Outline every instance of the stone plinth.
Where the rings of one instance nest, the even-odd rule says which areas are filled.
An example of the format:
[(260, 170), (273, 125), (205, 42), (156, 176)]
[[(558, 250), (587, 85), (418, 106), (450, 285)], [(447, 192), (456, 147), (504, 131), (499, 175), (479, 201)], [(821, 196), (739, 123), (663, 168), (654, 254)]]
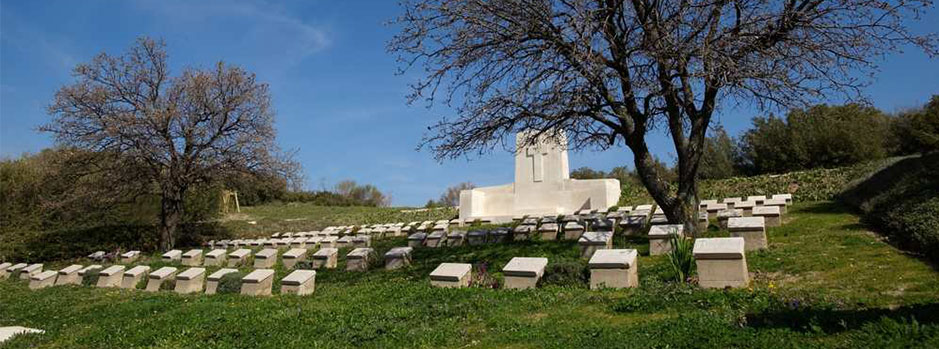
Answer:
[(251, 249), (238, 249), (229, 254), (228, 255), (227, 265), (231, 268), (238, 267), (246, 264), (251, 253)]
[(125, 268), (123, 265), (114, 265), (100, 271), (98, 280), (96, 286), (100, 288), (115, 287), (120, 287), (123, 275)]
[(28, 287), (32, 290), (42, 289), (47, 287), (54, 286), (57, 276), (57, 272), (52, 270), (47, 270), (31, 276), (29, 280), (30, 280)]
[(352, 247), (359, 248), (366, 247), (370, 247), (371, 245), (371, 236), (357, 236), (353, 239), (352, 243)]
[(548, 258), (532, 257), (514, 257), (503, 269), (503, 273), (505, 277), (505, 283), (504, 287), (507, 289), (522, 289), (535, 288), (543, 273), (548, 262)]
[(727, 222), (729, 218), (738, 217), (743, 217), (743, 209), (729, 209), (718, 212), (717, 218), (720, 229), (727, 229)]
[(352, 247), (352, 245), (354, 237), (351, 235), (347, 235), (339, 238), (336, 242), (337, 249), (338, 248), (345, 248)]
[(437, 287), (454, 288), (469, 287), (471, 272), (472, 267), (471, 264), (455, 263), (441, 263), (430, 275), (431, 285)]
[(19, 263), (6, 268), (4, 271), (3, 277), (6, 278), (18, 278), (19, 276), (20, 271), (24, 268), (28, 266), (28, 264), (24, 263)]
[(397, 247), (392, 249), (385, 253), (384, 257), (386, 270), (392, 270), (400, 268), (409, 266), (411, 263), (411, 257), (413, 249), (412, 247)]
[(489, 243), (499, 243), (504, 242), (507, 238), (513, 231), (509, 228), (505, 227), (502, 227), (491, 230), (489, 236)]
[(338, 248), (338, 237), (336, 236), (326, 236), (321, 240), (320, 245), (321, 248)]
[(683, 235), (683, 226), (679, 224), (673, 225), (653, 225), (650, 229), (648, 239), (649, 237), (650, 249), (650, 255), (659, 255), (666, 254), (672, 251), (671, 238), (676, 236), (681, 238)]
[(176, 276), (175, 293), (184, 294), (202, 292), (205, 277), (206, 269), (198, 267), (194, 267), (186, 270)]
[(297, 263), (297, 262), (301, 261), (306, 260), (307, 250), (304, 248), (293, 248), (286, 252), (282, 256), (282, 261), (285, 269), (293, 269)]
[(787, 207), (786, 206), (788, 205), (785, 199), (780, 199), (774, 198), (772, 199), (768, 199), (763, 202), (763, 206), (770, 207), (777, 207), (780, 211), (780, 215), (785, 215), (787, 211)]
[(443, 230), (438, 230), (431, 232), (427, 237), (425, 241), (425, 246), (432, 248), (442, 247), (445, 246), (447, 237), (447, 232)]
[(161, 286), (163, 282), (167, 281), (174, 280), (177, 273), (178, 269), (174, 267), (163, 267), (153, 272), (150, 273), (148, 277), (148, 282), (146, 286), (145, 290), (149, 292), (155, 292), (159, 291)]
[(254, 259), (254, 268), (273, 268), (276, 263), (277, 259), (278, 250), (271, 248), (266, 248), (255, 254)]
[(272, 293), (272, 287), (274, 275), (274, 270), (270, 269), (256, 269), (247, 275), (242, 279), (241, 294), (243, 295), (256, 296), (270, 296)]
[(734, 209), (736, 208), (736, 204), (743, 201), (742, 198), (736, 197), (733, 197), (729, 198), (723, 198), (722, 203), (726, 204), (728, 209)]
[(138, 259), (140, 255), (140, 251), (129, 251), (122, 254), (120, 260), (122, 264), (129, 264), (134, 262)]
[(513, 231), (514, 240), (517, 241), (529, 240), (531, 235), (536, 229), (536, 225), (527, 225), (523, 224), (516, 227)]
[(422, 232), (418, 232), (410, 235), (407, 239), (409, 247), (416, 248), (422, 247), (427, 237), (427, 234)]
[(7, 262), (3, 262), (5, 263), (0, 263), (0, 276), (6, 275), (5, 274), (7, 269), (13, 265), (14, 264)]
[(237, 269), (227, 268), (222, 268), (208, 276), (205, 289), (205, 294), (211, 295), (212, 294), (216, 294), (218, 290), (218, 286), (221, 279), (226, 275), (230, 273), (235, 273), (239, 271)]
[(767, 199), (765, 195), (757, 195), (755, 196), (748, 196), (746, 201), (752, 202), (756, 205), (762, 205), (765, 200)]
[(791, 205), (793, 200), (793, 198), (792, 194), (774, 194), (773, 196), (772, 194), (772, 199), (780, 199), (785, 201), (787, 205)]
[(752, 209), (756, 206), (755, 202), (751, 201), (739, 201), (741, 202), (737, 202), (734, 206), (734, 209), (739, 209), (743, 211), (743, 213), (744, 217), (748, 217), (752, 215)]
[(281, 294), (294, 294), (299, 296), (308, 295), (314, 293), (315, 287), (315, 281), (316, 271), (312, 270), (295, 270), (281, 280)]
[(43, 264), (39, 263), (30, 264), (23, 268), (19, 270), (19, 274), (18, 275), (19, 279), (25, 280), (29, 280), (34, 275), (41, 273), (43, 270)]
[(206, 254), (204, 260), (204, 266), (225, 266), (226, 262), (227, 250), (225, 249), (214, 249), (207, 253)]
[(605, 231), (590, 231), (583, 234), (578, 241), (580, 248), (582, 257), (587, 258), (591, 258), (595, 251), (599, 250), (612, 248), (613, 232)]
[(563, 240), (578, 240), (582, 236), (585, 231), (585, 227), (576, 221), (570, 221), (565, 223), (563, 231)]
[(121, 282), (120, 287), (124, 289), (136, 289), (141, 280), (145, 279), (149, 273), (151, 269), (149, 266), (144, 265), (140, 265), (132, 268), (124, 272)]
[(727, 204), (712, 203), (706, 206), (706, 210), (708, 217), (708, 219), (712, 219), (716, 218), (718, 212), (724, 210), (728, 209)]
[(464, 242), (466, 235), (466, 231), (460, 230), (452, 230), (447, 236), (447, 246), (451, 247), (455, 247), (462, 246)]
[(620, 221), (618, 225), (623, 233), (628, 236), (634, 236), (638, 235), (642, 231), (647, 220), (647, 215), (628, 215)]
[(739, 218), (728, 218), (728, 229), (733, 237), (742, 237), (746, 242), (745, 246), (747, 251), (762, 249), (767, 248), (767, 240), (765, 230), (765, 221), (763, 217), (743, 217)]
[(703, 232), (707, 230), (709, 225), (709, 214), (706, 212), (699, 212), (698, 216), (697, 227), (697, 228), (699, 232)]
[(374, 254), (374, 250), (371, 248), (356, 248), (347, 254), (346, 259), (346, 271), (367, 271), (369, 262)]
[(538, 228), (538, 232), (540, 236), (540, 239), (548, 241), (552, 240), (556, 240), (559, 232), (558, 224), (554, 223), (544, 223)]
[(203, 251), (200, 249), (193, 249), (188, 251), (182, 255), (182, 264), (185, 266), (198, 266), (202, 264), (203, 256)]
[(338, 249), (334, 248), (322, 248), (312, 255), (312, 265), (313, 269), (318, 269), (322, 268), (329, 269), (333, 269), (337, 267), (338, 259)]
[(75, 264), (62, 269), (58, 271), (59, 274), (56, 281), (55, 285), (69, 285), (74, 284), (76, 285), (81, 284), (81, 277), (79, 273), (83, 268), (83, 266)]
[(467, 243), (472, 246), (476, 246), (486, 244), (489, 233), (487, 230), (472, 230), (467, 233)]
[(693, 252), (696, 261), (700, 287), (708, 288), (745, 287), (749, 284), (748, 270), (745, 256), (745, 242), (743, 238), (732, 237), (730, 238), (700, 238), (695, 240)]
[(162, 255), (161, 257), (164, 262), (177, 262), (181, 260), (183, 252), (179, 250), (174, 249), (167, 252)]
[(539, 216), (564, 214), (583, 209), (606, 209), (617, 204), (621, 189), (619, 181), (615, 179), (578, 180), (570, 178), (567, 150), (567, 139), (562, 130), (556, 135), (542, 135), (536, 138), (534, 142), (527, 142), (530, 133), (520, 132), (516, 138), (515, 169), (515, 183), (498, 186), (477, 188), (460, 191), (460, 220), (471, 221), (477, 218), (494, 218), (501, 221), (507, 221), (514, 216), (523, 215)]
[(781, 214), (779, 206), (760, 206), (754, 208), (752, 212), (752, 217), (764, 217), (765, 227), (777, 227), (781, 225)]
[(638, 272), (637, 261), (638, 251), (634, 249), (607, 249), (596, 251), (590, 259), (588, 265), (591, 274), (590, 281), (590, 289), (607, 288), (623, 288), (638, 287)]

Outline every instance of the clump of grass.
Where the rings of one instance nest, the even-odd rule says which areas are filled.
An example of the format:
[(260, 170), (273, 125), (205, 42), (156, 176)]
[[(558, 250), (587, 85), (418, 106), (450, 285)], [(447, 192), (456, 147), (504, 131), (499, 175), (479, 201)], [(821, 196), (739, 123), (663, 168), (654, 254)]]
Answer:
[(240, 293), (242, 284), (242, 280), (245, 274), (241, 272), (234, 272), (223, 275), (219, 282), (217, 292), (219, 294), (236, 294)]
[(569, 261), (550, 264), (546, 267), (541, 280), (542, 285), (552, 285), (570, 287), (577, 287), (582, 288), (586, 287), (589, 279), (588, 270), (585, 263), (581, 261)]
[(502, 287), (498, 279), (488, 272), (488, 263), (476, 263), (473, 267), (470, 284), (471, 287), (485, 288), (498, 289)]
[(173, 279), (165, 280), (160, 284), (160, 290), (163, 291), (171, 291), (175, 290), (176, 280), (174, 277)]
[(86, 271), (82, 279), (82, 286), (94, 286), (96, 285), (100, 275), (100, 269), (94, 269)]
[(674, 280), (680, 282), (686, 282), (691, 275), (695, 268), (695, 263), (693, 255), (693, 239), (676, 235), (670, 236), (670, 242), (672, 246), (672, 250), (667, 254), (668, 258), (668, 263), (672, 270)]

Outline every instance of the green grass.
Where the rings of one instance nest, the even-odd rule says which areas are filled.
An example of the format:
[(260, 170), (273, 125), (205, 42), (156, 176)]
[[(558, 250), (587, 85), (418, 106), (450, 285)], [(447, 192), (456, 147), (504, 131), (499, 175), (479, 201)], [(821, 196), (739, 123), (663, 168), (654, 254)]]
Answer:
[[(432, 289), (426, 276), (440, 261), (484, 264), (493, 278), (501, 279), (501, 267), (513, 256), (545, 256), (566, 270), (580, 262), (577, 246), (570, 242), (514, 242), (497, 245), (416, 250), (412, 267), (395, 271), (344, 272), (342, 256), (339, 269), (318, 272), (315, 295), (304, 297), (277, 295), (260, 299), (235, 295), (187, 295), (78, 287), (56, 287), (30, 292), (23, 282), (0, 281), (0, 326), (18, 325), (45, 329), (47, 334), (21, 336), (8, 343), (10, 347), (329, 347), (881, 347), (939, 347), (939, 274), (932, 267), (891, 247), (863, 228), (856, 217), (831, 202), (795, 204), (782, 227), (769, 229), (770, 250), (746, 255), (754, 280), (750, 288), (734, 290), (707, 290), (667, 281), (670, 269), (664, 256), (649, 257), (646, 239), (616, 237), (615, 246), (640, 249), (639, 289), (590, 291), (577, 277), (555, 278), (562, 281), (535, 290), (519, 291), (486, 288)], [(380, 253), (406, 242), (401, 238), (376, 241), (374, 248)], [(712, 226), (707, 236), (727, 235)], [(145, 262), (156, 268), (163, 264), (152, 257)], [(288, 273), (277, 267), (277, 279)]]

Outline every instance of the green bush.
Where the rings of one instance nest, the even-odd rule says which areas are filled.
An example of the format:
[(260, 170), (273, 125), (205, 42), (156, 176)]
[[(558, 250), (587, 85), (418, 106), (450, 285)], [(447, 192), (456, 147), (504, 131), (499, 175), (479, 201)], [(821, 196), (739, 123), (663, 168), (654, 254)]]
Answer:
[(567, 262), (560, 262), (547, 265), (541, 280), (541, 285), (552, 285), (570, 287), (579, 287), (577, 288), (587, 287), (587, 283), (589, 279), (588, 270), (585, 262), (579, 261), (569, 261)]
[(693, 254), (693, 239), (683, 237), (675, 235), (670, 237), (670, 242), (672, 246), (672, 250), (667, 255), (672, 277), (675, 281), (682, 282), (686, 282), (693, 272), (695, 268), (695, 262)]
[(85, 273), (82, 279), (82, 286), (94, 286), (96, 285), (100, 275), (100, 269), (93, 269), (85, 272)]
[(246, 274), (239, 272), (233, 272), (225, 275), (219, 280), (217, 291), (218, 294), (239, 294), (241, 290), (242, 280)]

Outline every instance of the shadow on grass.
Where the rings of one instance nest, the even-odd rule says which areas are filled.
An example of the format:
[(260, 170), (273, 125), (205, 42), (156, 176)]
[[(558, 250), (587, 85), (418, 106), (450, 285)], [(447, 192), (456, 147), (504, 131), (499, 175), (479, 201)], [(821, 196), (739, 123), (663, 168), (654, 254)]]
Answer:
[(796, 210), (796, 212), (801, 213), (824, 214), (835, 214), (852, 213), (853, 211), (847, 206), (838, 202), (832, 201), (823, 201), (819, 202), (811, 203), (810, 205), (802, 207)]
[(818, 308), (793, 308), (774, 310), (766, 312), (746, 315), (747, 326), (759, 329), (771, 328), (786, 329), (802, 332), (813, 332), (836, 333), (844, 331), (859, 329), (865, 325), (883, 321), (885, 319), (901, 322), (915, 321), (922, 325), (939, 323), (939, 303), (906, 306), (895, 309), (880, 308), (852, 310), (841, 310)]

